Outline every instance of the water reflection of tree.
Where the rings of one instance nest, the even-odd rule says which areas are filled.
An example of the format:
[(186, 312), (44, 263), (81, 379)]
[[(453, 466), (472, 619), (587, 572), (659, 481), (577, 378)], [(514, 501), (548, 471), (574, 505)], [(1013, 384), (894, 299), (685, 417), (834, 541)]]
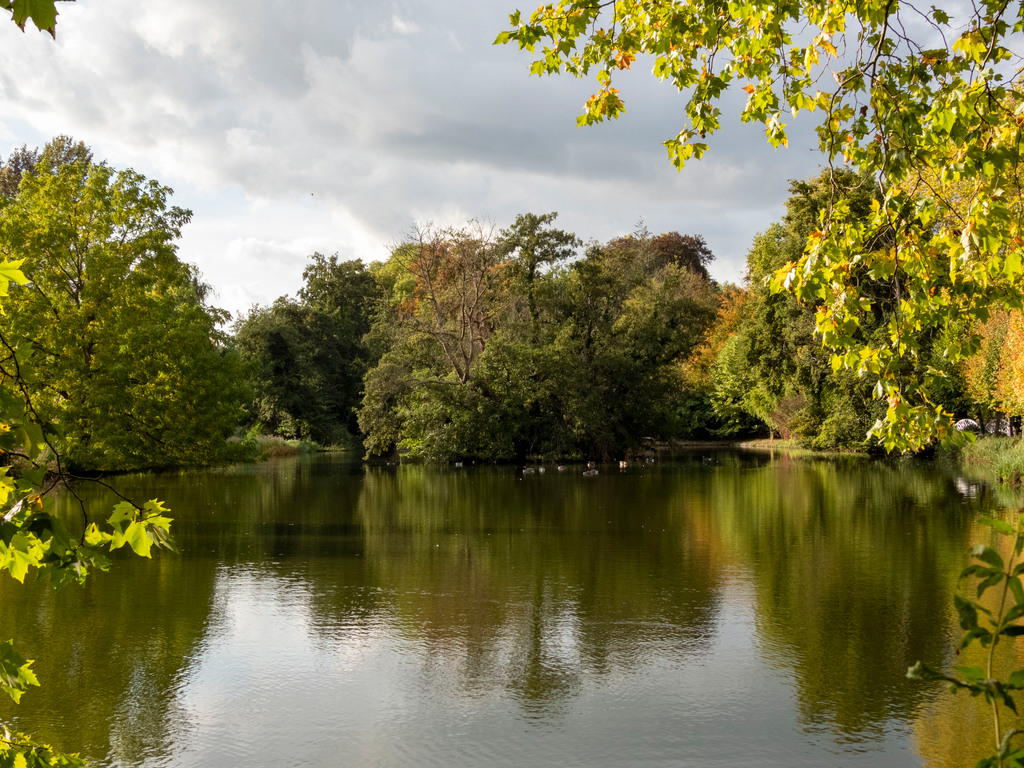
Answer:
[[(904, 680), (905, 668), (921, 657), (937, 665), (950, 661), (950, 639), (936, 625), (955, 627), (949, 596), (971, 537), (965, 521), (987, 502), (961, 498), (934, 469), (721, 455), (662, 468), (584, 479), (577, 473), (523, 477), (511, 469), (448, 471), (431, 467), (369, 468), (326, 460), (288, 462), (219, 472), (121, 478), (125, 490), (140, 498), (163, 497), (176, 512), (182, 555), (134, 565), (128, 560), (84, 589), (7, 601), (7, 585), (0, 585), (0, 626), (19, 626), (19, 646), (38, 650), (45, 687), (29, 693), (12, 716), (37, 717), (53, 725), (32, 730), (65, 747), (131, 764), (162, 748), (189, 720), (175, 702), (175, 688), (209, 624), (216, 574), (220, 567), (255, 564), (266, 578), (301, 583), (301, 599), (317, 644), (336, 648), (368, 630), (385, 629), (416, 661), (422, 691), (434, 697), (512, 697), (524, 718), (547, 722), (559, 717), (584, 688), (664, 662), (694, 664), (716, 639), (725, 571), (748, 573), (756, 599), (757, 631), (763, 656), (783, 674), (792, 674), (802, 716), (809, 729), (827, 729), (839, 738), (872, 739), (895, 721), (911, 721), (934, 692)], [(917, 726), (921, 733), (957, 728), (951, 714), (927, 710)], [(66, 706), (70, 691), (89, 691), (77, 710)]]
[(0, 720), (30, 723), (36, 736), (65, 750), (80, 751), (98, 764), (136, 765), (145, 758), (161, 754), (176, 730), (188, 729), (188, 716), (178, 706), (174, 691), (185, 662), (199, 644), (209, 610), (213, 581), (212, 564), (162, 553), (150, 563), (127, 558), (116, 563), (116, 577), (103, 574), (89, 580), (83, 587), (71, 586), (57, 593), (40, 581), (23, 587), (0, 581), (0, 626), (15, 634), (19, 648), (39, 659), (34, 665), (43, 686), (27, 692), (20, 705), (0, 704)]
[[(56, 593), (44, 584), (15, 585), (0, 581), (0, 626), (16, 636), (19, 649), (40, 659), (34, 666), (44, 686), (30, 691), (18, 706), (0, 703), (0, 719), (31, 724), (31, 732), (63, 749), (82, 752), (98, 763), (135, 764), (162, 753), (190, 727), (188, 712), (181, 709), (176, 691), (208, 628), (218, 566), (289, 559), (298, 554), (329, 556), (358, 551), (362, 537), (350, 524), (354, 502), (345, 504), (345, 478), (359, 482), (335, 462), (294, 461), (214, 471), (132, 475), (115, 479), (121, 491), (139, 499), (165, 498), (176, 520), (172, 529), (182, 554), (161, 553), (150, 562), (120, 556), (112, 572)], [(78, 491), (97, 508), (110, 507), (116, 499), (87, 484)], [(341, 562), (361, 568), (359, 558), (341, 558)], [(73, 508), (67, 508), (70, 523), (79, 519)], [(352, 607), (353, 612), (365, 611), (365, 600)]]
[[(991, 706), (981, 698), (972, 698), (965, 694), (954, 696), (935, 686), (941, 693), (922, 707), (913, 726), (920, 753), (929, 766), (937, 768), (957, 768), (974, 765), (982, 758), (993, 753), (992, 715)], [(1024, 667), (1024, 643), (1000, 642), (994, 657), (995, 678), (1005, 680), (1013, 670)], [(947, 652), (945, 660), (937, 659), (938, 664), (948, 669), (953, 666), (987, 666), (988, 649), (975, 643), (960, 653)], [(991, 528), (976, 523), (968, 527), (968, 539), (972, 544), (985, 543), (997, 548), (1008, 562), (1012, 554), (1012, 538), (994, 536)], [(958, 643), (963, 635), (957, 614), (951, 610), (945, 618), (945, 635)], [(1002, 727), (1007, 729), (1024, 727), (1024, 719), (1004, 709), (1002, 713)], [(999, 590), (988, 590), (980, 602), (995, 613), (999, 597)], [(969, 579), (960, 584), (960, 589), (973, 598), (973, 585)], [(943, 629), (937, 618), (936, 631)], [(1008, 513), (1006, 517), (1011, 520), (1016, 513)]]
[(878, 739), (894, 719), (910, 721), (915, 709), (934, 692), (906, 682), (906, 668), (919, 659), (940, 659), (949, 655), (948, 637), (942, 630), (951, 614), (951, 591), (968, 545), (965, 521), (975, 505), (957, 494), (951, 481), (936, 476), (935, 467), (870, 464), (859, 469), (825, 460), (798, 460), (781, 457), (763, 470), (749, 472), (740, 479), (729, 473), (717, 474), (713, 492), (722, 541), (756, 570), (758, 628), (764, 656), (780, 670), (792, 669), (803, 719), (809, 730), (827, 729), (841, 740)]
[(305, 558), (360, 556), (362, 533), (353, 517), (362, 477), (362, 465), (355, 461), (340, 461), (330, 456), (281, 460), (255, 465), (241, 465), (218, 470), (133, 476), (120, 480), (121, 487), (140, 498), (159, 497), (166, 500), (177, 520), (174, 531), (180, 550), (210, 558), (223, 565), (284, 561), (298, 562)]
[[(576, 475), (521, 478), (510, 469), (467, 474), (445, 473), (422, 467), (406, 467), (395, 472), (370, 470), (364, 479), (358, 514), (364, 530), (367, 581), (384, 589), (393, 620), (406, 641), (424, 649), (424, 673), (434, 685), (454, 686), (465, 696), (503, 689), (519, 701), (526, 716), (555, 714), (588, 678), (619, 669), (639, 669), (652, 660), (675, 657), (682, 662), (705, 648), (718, 610), (718, 570), (713, 552), (694, 548), (701, 537), (679, 529), (699, 526), (697, 517), (671, 515), (682, 486), (666, 476), (583, 479)], [(326, 597), (314, 610), (336, 612)]]

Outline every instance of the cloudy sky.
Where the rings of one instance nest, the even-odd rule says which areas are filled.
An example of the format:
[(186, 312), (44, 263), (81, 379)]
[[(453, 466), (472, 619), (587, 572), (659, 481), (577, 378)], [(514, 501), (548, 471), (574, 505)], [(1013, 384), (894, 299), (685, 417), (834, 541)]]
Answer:
[(517, 0), (296, 0), (286, 3), (258, 0), (82, 0), (60, 5), (57, 42), (33, 29), (24, 35), (11, 22), (0, 23), (0, 156), (21, 145), (39, 146), (61, 132), (83, 141), (116, 168), (130, 167), (175, 189), (173, 202), (194, 212), (180, 244), (180, 257), (197, 265), (216, 292), (215, 303), (235, 313), (297, 291), (308, 255), (315, 251), (368, 260), (382, 259), (415, 223), (460, 224), (477, 217), (505, 227), (521, 212), (559, 212), (558, 225), (588, 240), (604, 241), (632, 230), (641, 218), (651, 231), (704, 235), (717, 257), (711, 272), (721, 280), (739, 281), (751, 237), (781, 216), (789, 179), (811, 176), (819, 168), (810, 124), (793, 123), (789, 150), (772, 150), (755, 127), (738, 125), (739, 99), (708, 154), (679, 173), (671, 167), (661, 143), (681, 128), (683, 99), (639, 62), (617, 82), (629, 112), (617, 122), (577, 130), (575, 119), (591, 89), (591, 82), (528, 76), (529, 56), (512, 46), (492, 46)]

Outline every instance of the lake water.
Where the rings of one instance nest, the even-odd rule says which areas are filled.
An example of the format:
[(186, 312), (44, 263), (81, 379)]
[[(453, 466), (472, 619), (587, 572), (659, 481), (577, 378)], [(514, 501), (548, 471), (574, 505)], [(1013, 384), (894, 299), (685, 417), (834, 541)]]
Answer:
[(988, 746), (987, 711), (969, 698), (904, 678), (915, 660), (951, 667), (959, 631), (951, 599), (970, 544), (990, 539), (976, 520), (1012, 502), (932, 464), (723, 452), (696, 452), (649, 465), (602, 467), (598, 477), (583, 477), (581, 467), (524, 476), (517, 468), (369, 467), (330, 454), (212, 471), (119, 477), (119, 489), (140, 499), (161, 497), (172, 508), (180, 554), (157, 553), (152, 561), (119, 556), (110, 572), (58, 593), (36, 584), (0, 583), (0, 633), (35, 662), (43, 687), (0, 707), (0, 717), (44, 739), (109, 766), (934, 766), (972, 765)]

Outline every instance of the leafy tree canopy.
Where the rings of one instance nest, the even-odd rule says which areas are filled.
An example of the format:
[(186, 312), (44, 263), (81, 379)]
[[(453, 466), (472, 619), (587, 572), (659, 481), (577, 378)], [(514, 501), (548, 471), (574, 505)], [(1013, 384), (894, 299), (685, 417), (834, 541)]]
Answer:
[(223, 336), (218, 327), (226, 315), (206, 305), (206, 290), (194, 268), (177, 259), (175, 241), (191, 213), (167, 204), (170, 190), (129, 170), (117, 172), (105, 165), (92, 163), (86, 147), (62, 137), (48, 145), (33, 168), (23, 170), (15, 197), (0, 197), (0, 256), (19, 262), (28, 282), (11, 288), (0, 325), (11, 342), (34, 350), (34, 377), (24, 379), (43, 425), (50, 431), (58, 452), (76, 468), (114, 470), (208, 462), (217, 458), (240, 415), (241, 377), (235, 358), (222, 348)]
[[(41, 376), (35, 370), (34, 345), (7, 324), (11, 290), (31, 291), (36, 288), (21, 269), (26, 259), (0, 255), (0, 456), (4, 465), (0, 470), (0, 570), (21, 582), (32, 572), (57, 587), (84, 580), (90, 571), (109, 567), (105, 551), (128, 547), (138, 555), (150, 558), (152, 548), (171, 548), (169, 510), (156, 499), (140, 505), (125, 498), (103, 522), (82, 505), (81, 529), (72, 533), (61, 518), (52, 514), (50, 492), (66, 483), (67, 475), (39, 406), (35, 391)], [(0, 764), (16, 766), (82, 766), (86, 763), (77, 755), (60, 752), (4, 725), (0, 748)], [(29, 687), (40, 683), (29, 662), (8, 641), (0, 644), (0, 688), (17, 703)], [(37, 27), (54, 33), (56, 13), (52, 0), (0, 0), (0, 6), (12, 11), (13, 20), (23, 28), (27, 18), (32, 18)], [(8, 162), (0, 173), (0, 209), (3, 213), (27, 172), (35, 173), (40, 156), (24, 147), (18, 163)], [(69, 162), (79, 170), (88, 167), (92, 157), (86, 148), (69, 140), (57, 140), (51, 147), (70, 149), (80, 162)], [(58, 162), (50, 164), (49, 171), (62, 163)], [(55, 473), (46, 465), (55, 465)]]
[(690, 413), (682, 362), (702, 340), (718, 309), (718, 290), (701, 266), (712, 257), (702, 238), (672, 233), (655, 237), (644, 231), (588, 248), (585, 257), (577, 258), (578, 237), (553, 226), (556, 214), (524, 214), (499, 233), (475, 223), (462, 228), (421, 228), (375, 271), (384, 296), (370, 336), (381, 352), (378, 364), (369, 370), (359, 419), (370, 455), (399, 449), (415, 456), (439, 459), (523, 460), (529, 457), (620, 457), (650, 440), (685, 435)]
[[(952, 417), (929, 392), (927, 366), (920, 365), (922, 336), (931, 336), (954, 318), (987, 318), (991, 306), (1021, 307), (1022, 235), (1019, 175), (1024, 102), (1018, 95), (1023, 6), (1004, 0), (992, 0), (947, 8), (887, 0), (820, 2), (816, 0), (746, 0), (736, 3), (687, 3), (676, 0), (562, 0), (545, 4), (527, 16), (516, 10), (497, 43), (514, 43), (536, 55), (531, 73), (594, 76), (599, 84), (578, 121), (582, 126), (622, 115), (625, 104), (613, 84), (615, 73), (644, 58), (657, 78), (673, 83), (685, 96), (686, 124), (665, 142), (671, 161), (679, 167), (707, 151), (706, 137), (722, 125), (721, 97), (732, 87), (748, 93), (739, 119), (762, 124), (772, 146), (787, 144), (787, 120), (804, 112), (816, 114), (820, 150), (829, 169), (851, 168), (877, 186), (876, 200), (867, 214), (857, 212), (840, 184), (834, 189), (801, 254), (774, 272), (772, 286), (816, 303), (815, 331), (835, 355), (833, 362), (875, 382), (874, 395), (887, 403), (887, 414), (871, 430), (887, 448), (919, 448), (933, 439), (953, 440)], [(892, 307), (885, 333), (865, 332), (863, 320), (873, 316), (872, 301), (860, 288), (866, 282), (885, 286)], [(947, 334), (940, 356), (955, 361), (977, 349), (978, 337)]]
[(326, 257), (316, 252), (304, 272), (305, 283), (296, 300), (281, 298), (269, 307), (255, 307), (235, 324), (234, 345), (250, 368), (254, 391), (249, 406), (249, 423), (258, 429), (289, 438), (306, 438), (328, 446), (352, 444), (358, 432), (355, 411), (362, 397), (362, 381), (371, 356), (363, 340), (369, 331), (378, 291), (374, 277), (359, 260), (343, 262), (335, 255)]

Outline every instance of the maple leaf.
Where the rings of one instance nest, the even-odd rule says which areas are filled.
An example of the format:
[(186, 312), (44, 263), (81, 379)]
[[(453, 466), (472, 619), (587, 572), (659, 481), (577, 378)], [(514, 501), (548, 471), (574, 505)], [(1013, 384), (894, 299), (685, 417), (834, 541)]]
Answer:
[(11, 11), (13, 20), (24, 32), (26, 20), (31, 19), (39, 30), (48, 32), (51, 36), (55, 36), (55, 31), (57, 12), (55, 8), (55, 0), (0, 0), (0, 8)]

